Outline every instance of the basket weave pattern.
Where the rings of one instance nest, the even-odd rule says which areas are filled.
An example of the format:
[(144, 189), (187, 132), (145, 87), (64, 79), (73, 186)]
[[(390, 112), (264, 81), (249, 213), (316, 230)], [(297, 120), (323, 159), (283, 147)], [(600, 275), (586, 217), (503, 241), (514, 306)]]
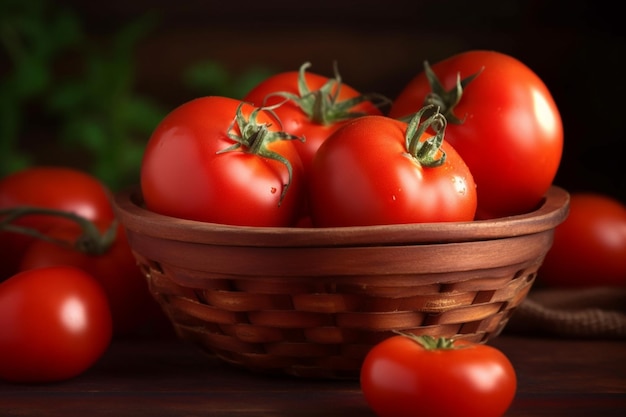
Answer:
[(463, 224), (392, 226), (338, 230), (295, 230), (257, 229), (204, 224), (165, 217), (144, 210), (136, 193), (121, 194), (117, 199), (117, 208), (135, 255), (148, 281), (151, 291), (173, 323), (179, 335), (231, 364), (257, 371), (288, 374), (306, 377), (339, 378), (357, 376), (364, 356), (372, 346), (390, 335), (393, 330), (486, 342), (500, 333), (517, 306), (523, 301), (532, 285), (539, 267), (552, 242), (553, 228), (566, 217), (567, 193), (555, 187), (538, 213), (500, 222), (475, 222)]

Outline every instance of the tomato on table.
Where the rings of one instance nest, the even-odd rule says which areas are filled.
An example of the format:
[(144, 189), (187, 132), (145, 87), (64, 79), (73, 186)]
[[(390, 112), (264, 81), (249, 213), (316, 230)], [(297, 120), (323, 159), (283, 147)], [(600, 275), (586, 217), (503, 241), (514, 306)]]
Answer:
[[(309, 197), (312, 222), (316, 227), (355, 226), (473, 220), (476, 208), (476, 188), (470, 171), (453, 147), (445, 141), (445, 118), (438, 112), (422, 121), (422, 116), (432, 108), (428, 107), (419, 111), (409, 124), (384, 116), (364, 116), (351, 121), (337, 130), (320, 147), (313, 162), (310, 180)], [(436, 134), (430, 134), (430, 128), (436, 129)]]
[(387, 99), (377, 94), (362, 94), (349, 85), (343, 83), (337, 67), (333, 78), (306, 71), (312, 65), (307, 62), (302, 65), (298, 71), (287, 71), (270, 76), (252, 89), (243, 99), (257, 106), (278, 106), (273, 110), (285, 131), (305, 139), (294, 143), (303, 163), (305, 172), (309, 172), (313, 157), (319, 147), (331, 133), (351, 119), (364, 115), (381, 115), (380, 106), (388, 103)]
[[(28, 206), (55, 209), (73, 213), (92, 221), (111, 222), (115, 217), (111, 203), (109, 190), (96, 178), (89, 174), (74, 168), (55, 166), (35, 166), (8, 175), (0, 180), (0, 210)], [(0, 228), (0, 281), (18, 272), (19, 261), (23, 253), (32, 241), (31, 237), (2, 228)], [(23, 217), (15, 221), (12, 225), (36, 229), (43, 233), (51, 227), (58, 224), (70, 224), (71, 221), (61, 217), (40, 215)], [(0, 214), (0, 222), (7, 218)]]
[(147, 145), (142, 162), (140, 174), (141, 188), (147, 208), (164, 215), (193, 220), (225, 224), (252, 226), (292, 226), (301, 215), (304, 193), (303, 166), (293, 143), (299, 139), (280, 130), (272, 116), (264, 110), (232, 98), (213, 96), (194, 99), (181, 105), (168, 114), (155, 129)]
[(107, 297), (102, 287), (91, 275), (75, 267), (62, 266), (40, 268), (18, 273), (0, 284), (0, 378), (11, 382), (38, 383), (61, 381), (77, 376), (92, 366), (108, 348), (112, 335), (112, 322)]
[(562, 157), (563, 139), (562, 119), (556, 104), (548, 88), (540, 77), (526, 65), (513, 57), (494, 51), (472, 50), (454, 55), (433, 65), (428, 65), (405, 86), (394, 101), (389, 113), (389, 117), (404, 118), (414, 113), (426, 104), (434, 104), (440, 107), (449, 122), (445, 138), (459, 153), (471, 170), (477, 185), (478, 198), (477, 219), (500, 217), (528, 212), (537, 207), (555, 178)]
[(21, 271), (51, 266), (72, 266), (82, 269), (95, 278), (101, 284), (107, 295), (112, 316), (114, 337), (124, 337), (146, 335), (160, 331), (167, 319), (150, 293), (146, 280), (137, 264), (127, 240), (125, 230), (120, 223), (110, 224), (93, 224), (94, 228), (87, 231), (76, 223), (68, 225), (60, 225), (49, 230), (46, 235), (49, 240), (36, 240), (29, 245), (22, 257), (20, 264)]
[(553, 243), (538, 273), (537, 283), (552, 287), (573, 288), (605, 286), (626, 286), (626, 204), (608, 195), (590, 192), (575, 192), (570, 195), (569, 213), (565, 221), (555, 228)]
[(470, 417), (502, 417), (511, 404), (517, 389), (517, 379), (515, 369), (507, 357), (499, 350), (488, 345), (456, 340), (402, 334), (392, 336), (376, 345), (368, 352), (361, 368), (360, 377), (361, 388), (367, 403), (379, 417), (414, 417), (418, 416), (441, 417), (459, 416)]

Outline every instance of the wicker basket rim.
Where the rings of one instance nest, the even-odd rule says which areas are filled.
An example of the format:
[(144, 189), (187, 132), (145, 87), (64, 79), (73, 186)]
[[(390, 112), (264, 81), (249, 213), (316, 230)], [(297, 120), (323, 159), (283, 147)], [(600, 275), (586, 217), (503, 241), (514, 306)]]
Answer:
[(262, 247), (299, 247), (362, 246), (459, 242), (507, 238), (542, 232), (552, 229), (565, 220), (569, 209), (569, 193), (558, 186), (551, 186), (537, 209), (528, 213), (489, 220), (480, 220), (465, 222), (425, 223), (348, 227), (316, 228), (280, 227), (259, 227), (237, 226), (203, 222), (171, 217), (147, 210), (143, 205), (140, 189), (136, 186), (117, 193), (113, 199), (113, 205), (117, 215), (124, 227), (141, 234), (167, 239), (204, 244)]

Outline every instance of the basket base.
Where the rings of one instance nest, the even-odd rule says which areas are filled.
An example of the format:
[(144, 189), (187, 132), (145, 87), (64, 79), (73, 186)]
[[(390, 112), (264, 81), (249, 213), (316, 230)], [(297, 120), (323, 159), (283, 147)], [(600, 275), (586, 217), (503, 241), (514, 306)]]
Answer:
[[(251, 294), (243, 291), (230, 281), (227, 291), (223, 282), (200, 289), (177, 285), (162, 268), (157, 269), (149, 262), (142, 260), (151, 291), (173, 324), (179, 337), (196, 345), (206, 353), (234, 366), (257, 373), (290, 375), (295, 377), (329, 379), (358, 379), (362, 361), (373, 346), (393, 334), (394, 330), (438, 337), (450, 337), (484, 343), (500, 334), (517, 307), (526, 296), (534, 281), (540, 263), (497, 270), (498, 277), (483, 277), (468, 281), (436, 286), (440, 292), (432, 293), (434, 287), (430, 284), (420, 291), (406, 291), (405, 298), (395, 294), (385, 303), (381, 295), (390, 291), (370, 291), (370, 295), (358, 294), (359, 303), (354, 304), (352, 297), (334, 292), (293, 294), (288, 285), (275, 287), (288, 292), (290, 301), (285, 301), (286, 295), (273, 293)], [(403, 306), (403, 310), (385, 310), (391, 302)]]

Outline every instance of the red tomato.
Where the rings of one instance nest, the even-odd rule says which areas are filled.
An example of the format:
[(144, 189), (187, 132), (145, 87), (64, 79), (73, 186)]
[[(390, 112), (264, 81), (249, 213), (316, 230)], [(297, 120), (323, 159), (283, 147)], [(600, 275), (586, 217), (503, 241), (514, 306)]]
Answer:
[(565, 221), (556, 227), (552, 247), (546, 256), (538, 274), (538, 283), (558, 287), (626, 286), (626, 205), (607, 195), (580, 192), (570, 194), (569, 214)]
[[(106, 292), (112, 316), (115, 337), (135, 335), (152, 331), (156, 324), (161, 325), (165, 319), (156, 301), (149, 292), (148, 285), (133, 256), (123, 226), (117, 225), (114, 240), (105, 242), (98, 241), (96, 250), (82, 251), (71, 245), (80, 237), (84, 235), (82, 229), (75, 223), (74, 225), (62, 225), (49, 230), (46, 235), (50, 238), (69, 243), (70, 247), (44, 240), (37, 240), (28, 247), (21, 260), (20, 270), (26, 270), (49, 266), (74, 266), (85, 271), (98, 280)], [(101, 225), (99, 231), (104, 232), (110, 225)], [(94, 242), (95, 236), (90, 236)]]
[(305, 71), (310, 67), (310, 63), (304, 63), (298, 71), (290, 71), (276, 74), (264, 80), (250, 91), (243, 99), (257, 106), (271, 106), (285, 102), (273, 110), (285, 131), (306, 139), (294, 143), (302, 160), (305, 172), (309, 172), (315, 152), (331, 133), (349, 120), (362, 115), (381, 115), (378, 105), (380, 101), (385, 102), (381, 96), (372, 94), (362, 95), (349, 85), (343, 84), (336, 69), (334, 79)]
[(502, 417), (511, 404), (517, 388), (517, 380), (515, 370), (508, 358), (499, 350), (491, 346), (459, 340), (452, 342), (448, 340), (422, 339), (413, 336), (397, 335), (380, 342), (367, 355), (362, 366), (360, 378), (361, 388), (367, 403), (379, 417), (413, 417), (418, 416), (441, 417), (459, 416), (470, 417)]
[[(501, 53), (490, 51), (475, 50), (455, 55), (432, 66), (431, 77), (427, 76), (428, 70), (419, 74), (407, 84), (395, 100), (389, 113), (390, 117), (401, 118), (414, 113), (426, 103), (436, 103), (449, 121), (446, 139), (459, 153), (469, 167), (477, 184), (478, 200), (477, 218), (491, 218), (524, 213), (534, 209), (552, 184), (561, 160), (563, 143), (563, 130), (561, 116), (550, 92), (540, 77), (519, 60)], [(459, 78), (465, 80), (461, 84), (460, 95), (456, 91)]]
[(147, 145), (141, 167), (141, 187), (147, 207), (156, 212), (175, 217), (216, 223), (251, 226), (291, 226), (301, 213), (304, 192), (302, 163), (289, 136), (279, 131), (272, 117), (264, 111), (237, 100), (224, 97), (203, 97), (183, 104), (167, 115), (157, 127)]
[[(409, 124), (383, 116), (365, 116), (352, 121), (336, 131), (319, 149), (312, 167), (309, 199), (313, 224), (319, 227), (454, 221), (469, 221), (473, 219), (476, 207), (476, 191), (472, 176), (464, 162), (449, 144), (442, 142), (445, 128), (441, 128), (435, 137), (421, 131), (434, 122), (432, 118), (446, 122), (439, 113), (420, 124), (420, 114)], [(446, 158), (441, 158), (443, 150)]]
[[(77, 214), (89, 220), (109, 222), (114, 219), (114, 213), (110, 201), (110, 194), (108, 190), (99, 180), (92, 176), (74, 168), (38, 166), (26, 169), (7, 176), (0, 180), (0, 209), (10, 209), (20, 206), (30, 206), (56, 209)], [(25, 249), (32, 242), (32, 238), (16, 233), (0, 230), (0, 280), (7, 278), (17, 272), (20, 258)], [(44, 216), (38, 215), (20, 218), (13, 223), (18, 226), (32, 228), (44, 232), (52, 226), (58, 224), (68, 224), (72, 221), (56, 216)], [(0, 213), (0, 220), (4, 217)]]
[(106, 295), (98, 282), (86, 272), (74, 267), (48, 267), (21, 272), (0, 284), (0, 361), (0, 379), (15, 382), (49, 382), (65, 380), (77, 376), (93, 365), (108, 348), (112, 335), (112, 323)]

